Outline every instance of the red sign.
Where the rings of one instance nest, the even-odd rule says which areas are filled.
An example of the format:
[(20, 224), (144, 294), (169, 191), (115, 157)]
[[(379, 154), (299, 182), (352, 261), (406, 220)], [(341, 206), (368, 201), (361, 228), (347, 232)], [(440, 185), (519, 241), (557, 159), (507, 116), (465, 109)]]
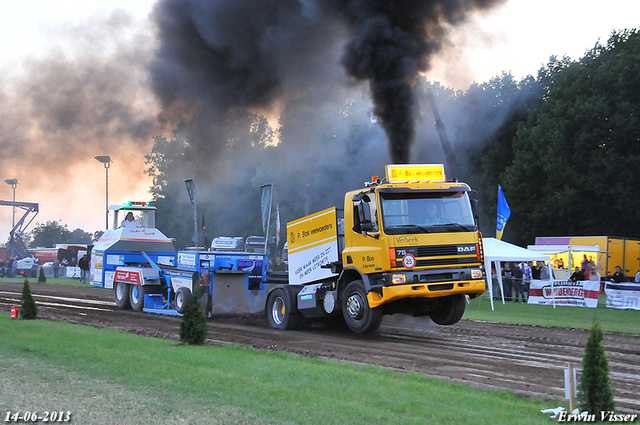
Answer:
[(139, 271), (120, 270), (116, 270), (114, 281), (127, 283), (131, 283), (141, 285), (142, 281)]

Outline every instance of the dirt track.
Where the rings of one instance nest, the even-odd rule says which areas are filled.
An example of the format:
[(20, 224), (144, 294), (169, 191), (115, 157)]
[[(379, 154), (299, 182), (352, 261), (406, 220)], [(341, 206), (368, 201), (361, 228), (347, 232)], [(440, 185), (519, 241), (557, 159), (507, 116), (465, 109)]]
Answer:
[[(364, 335), (355, 334), (345, 329), (318, 327), (305, 331), (277, 331), (269, 328), (262, 316), (250, 316), (215, 318), (208, 321), (208, 339), (215, 344), (240, 344), (260, 348), (283, 350), (310, 356), (360, 363), (374, 364), (398, 370), (414, 371), (487, 389), (504, 388), (520, 394), (547, 398), (564, 396), (564, 369), (570, 361), (579, 367), (589, 331), (468, 321), (464, 320), (453, 326), (444, 327), (435, 325), (424, 319), (385, 316), (381, 328), (375, 333)], [(81, 288), (32, 283), (31, 288), (40, 310), (39, 318), (85, 324), (101, 328), (115, 328), (148, 336), (177, 339), (181, 317), (117, 310), (111, 290), (91, 287)], [(640, 336), (606, 333), (604, 341), (611, 371), (610, 376), (615, 391), (618, 411), (640, 413)], [(9, 312), (12, 304), (19, 303), (22, 284), (0, 281), (0, 311)], [(550, 400), (549, 407), (556, 407)]]

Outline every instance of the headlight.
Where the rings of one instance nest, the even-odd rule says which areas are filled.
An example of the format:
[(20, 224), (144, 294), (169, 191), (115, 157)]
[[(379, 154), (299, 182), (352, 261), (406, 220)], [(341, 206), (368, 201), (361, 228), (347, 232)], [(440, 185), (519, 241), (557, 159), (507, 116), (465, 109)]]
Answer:
[(471, 275), (472, 279), (478, 279), (482, 278), (482, 270), (478, 269), (472, 269), (471, 271)]
[(401, 284), (406, 282), (406, 275), (404, 274), (393, 274), (392, 277), (392, 283), (395, 284)]

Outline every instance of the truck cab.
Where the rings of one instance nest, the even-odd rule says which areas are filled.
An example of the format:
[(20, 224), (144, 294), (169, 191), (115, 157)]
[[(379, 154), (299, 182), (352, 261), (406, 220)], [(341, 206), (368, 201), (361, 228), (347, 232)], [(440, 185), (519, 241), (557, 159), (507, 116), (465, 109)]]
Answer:
[(413, 175), (416, 167), (404, 166), (406, 171), (391, 178), (393, 169), (387, 171), (387, 184), (374, 183), (367, 189), (347, 193), (345, 197), (345, 247), (342, 253), (343, 282), (361, 279), (369, 307), (373, 309), (381, 307), (383, 314), (406, 313), (417, 315), (428, 315), (438, 324), (456, 323), (462, 316), (466, 302), (463, 296), (476, 297), (484, 292), (481, 236), (478, 230), (472, 201), (469, 196), (471, 189), (466, 183), (444, 181), (444, 169), (432, 181)]

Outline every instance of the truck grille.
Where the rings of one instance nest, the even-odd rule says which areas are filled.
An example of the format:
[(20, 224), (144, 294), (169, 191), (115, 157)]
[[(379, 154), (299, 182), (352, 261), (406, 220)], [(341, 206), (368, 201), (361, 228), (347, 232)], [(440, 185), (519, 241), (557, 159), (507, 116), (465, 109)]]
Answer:
[[(477, 265), (478, 261), (476, 253), (467, 251), (461, 252), (458, 251), (458, 245), (442, 245), (438, 246), (422, 246), (416, 247), (416, 267), (422, 267), (445, 266), (466, 266)], [(432, 258), (434, 257), (449, 257), (447, 258)], [(460, 246), (469, 246), (468, 244)]]
[(416, 266), (427, 266), (450, 265), (470, 265), (478, 263), (476, 257), (468, 257), (466, 258), (451, 258), (441, 259), (419, 260), (416, 261)]
[(417, 247), (417, 257), (422, 257), (445, 256), (458, 255), (457, 246), (444, 245), (446, 246), (425, 246)]

